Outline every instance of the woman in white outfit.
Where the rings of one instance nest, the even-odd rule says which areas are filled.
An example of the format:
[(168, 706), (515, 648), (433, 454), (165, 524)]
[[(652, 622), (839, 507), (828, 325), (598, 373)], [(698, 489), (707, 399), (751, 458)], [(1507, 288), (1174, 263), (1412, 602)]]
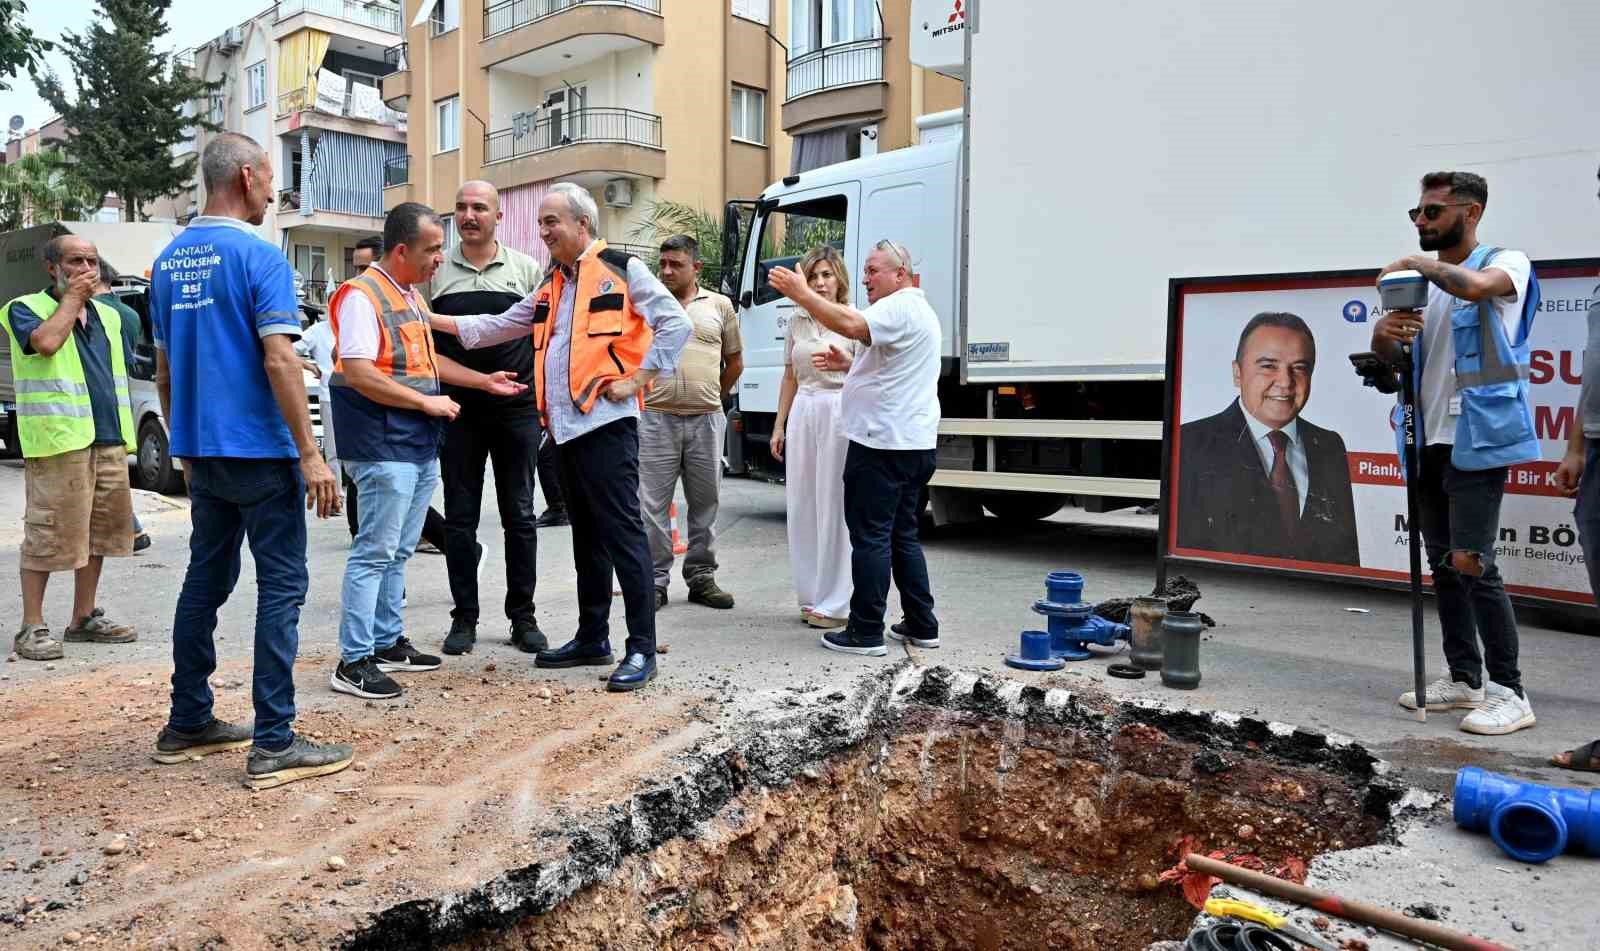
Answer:
[[(835, 347), (854, 360), (864, 345), (827, 329), (802, 310), (797, 310), (786, 329), (785, 363), (776, 422), (770, 445), (774, 458), (785, 462), (788, 534), (793, 578), (802, 620), (816, 628), (831, 629), (846, 626), (852, 590), (850, 544), (844, 516), (843, 471), (848, 443), (840, 422), (840, 391), (847, 371), (824, 371), (813, 365), (812, 356)], [(801, 259), (798, 270), (821, 296), (848, 305), (851, 282), (842, 255), (831, 246), (818, 246)]]

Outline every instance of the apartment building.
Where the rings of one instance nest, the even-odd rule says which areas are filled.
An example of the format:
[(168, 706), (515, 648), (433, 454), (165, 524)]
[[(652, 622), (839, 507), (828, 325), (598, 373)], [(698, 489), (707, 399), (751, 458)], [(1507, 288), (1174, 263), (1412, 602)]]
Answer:
[[(206, 102), (192, 104), (190, 115), (204, 111), (225, 130), (245, 134), (267, 148), (275, 169), (276, 198), (260, 230), (264, 237), (280, 245), (303, 280), (309, 300), (323, 302), (339, 282), (353, 275), (351, 258), (356, 243), (365, 236), (381, 233), (383, 222), (383, 176), (386, 159), (405, 153), (405, 116), (384, 106), (379, 88), (380, 78), (392, 68), (384, 60), (384, 52), (400, 42), (403, 22), (398, 4), (357, 0), (283, 0), (191, 52), (192, 70), (207, 79), (221, 79), (224, 85)], [(180, 222), (197, 213), (205, 201), (199, 182), (165, 209)], [(198, 130), (194, 138), (173, 148), (176, 155), (202, 151), (213, 134)]]

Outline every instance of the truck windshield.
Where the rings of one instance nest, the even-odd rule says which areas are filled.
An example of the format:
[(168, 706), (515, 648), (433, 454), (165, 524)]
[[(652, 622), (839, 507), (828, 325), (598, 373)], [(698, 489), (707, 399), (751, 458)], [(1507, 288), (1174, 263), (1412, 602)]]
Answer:
[(805, 254), (818, 245), (828, 244), (843, 252), (845, 247), (848, 202), (845, 196), (839, 195), (785, 206), (768, 214), (763, 221), (754, 283), (756, 304), (771, 302), (781, 297), (769, 284), (768, 275), (773, 267), (794, 267)]

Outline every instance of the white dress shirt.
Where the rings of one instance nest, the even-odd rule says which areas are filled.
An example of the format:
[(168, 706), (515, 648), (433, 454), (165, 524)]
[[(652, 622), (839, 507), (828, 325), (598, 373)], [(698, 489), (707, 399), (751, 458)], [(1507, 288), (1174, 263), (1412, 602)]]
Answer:
[[(1299, 502), (1299, 512), (1303, 515), (1308, 494), (1308, 466), (1305, 448), (1298, 434), (1298, 418), (1280, 428), (1290, 440), (1287, 451), (1289, 470), (1294, 480)], [(1245, 417), (1266, 474), (1270, 483), (1273, 460), (1276, 452), (1269, 438), (1272, 428), (1253, 417), (1241, 402), (1240, 408)]]

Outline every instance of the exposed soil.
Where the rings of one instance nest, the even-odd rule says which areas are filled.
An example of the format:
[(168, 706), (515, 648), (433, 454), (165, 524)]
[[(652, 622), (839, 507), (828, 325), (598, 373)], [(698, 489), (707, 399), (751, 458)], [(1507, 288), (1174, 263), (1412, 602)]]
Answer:
[[(409, 676), (404, 699), (386, 704), (324, 696), (332, 658), (311, 656), (296, 664), (302, 710), (296, 729), (317, 737), (356, 744), (357, 764), (343, 773), (254, 794), (242, 786), (244, 754), (226, 753), (176, 766), (156, 765), (147, 756), (168, 709), (166, 676), (141, 665), (0, 690), (0, 760), (7, 764), (0, 782), (0, 947), (39, 948), (60, 946), (281, 948), (330, 946), (363, 917), (415, 897), (465, 890), (554, 848), (541, 834), (561, 825), (556, 815), (612, 801), (707, 731), (695, 697), (659, 690), (644, 698), (608, 696), (594, 678), (543, 680), (533, 668), (454, 670)], [(224, 668), (215, 679), (219, 716), (240, 721), (250, 718), (248, 670)], [(106, 856), (103, 848), (121, 834), (126, 851)], [(327, 867), (334, 854), (346, 860), (339, 871)]]

